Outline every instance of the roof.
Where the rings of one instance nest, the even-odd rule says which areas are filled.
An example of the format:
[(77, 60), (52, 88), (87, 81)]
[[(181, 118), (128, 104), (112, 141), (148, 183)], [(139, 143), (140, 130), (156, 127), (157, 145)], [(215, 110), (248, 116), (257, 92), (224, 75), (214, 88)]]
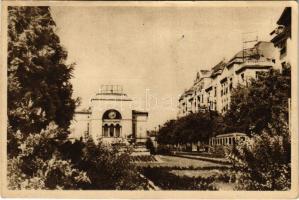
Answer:
[(213, 67), (211, 71), (212, 71), (211, 73), (211, 77), (214, 77), (220, 74), (221, 74), (222, 70), (225, 68), (226, 64), (223, 60), (221, 61)]
[(193, 93), (194, 92), (194, 88), (192, 86), (191, 88), (185, 91), (184, 93), (185, 95), (189, 95)]
[(276, 46), (285, 39), (286, 39), (289, 37), (291, 37), (291, 7), (286, 7), (283, 11), (280, 17), (277, 22), (278, 27), (271, 32), (270, 35), (275, 35), (271, 40)]
[(179, 100), (182, 100), (185, 96), (192, 95), (195, 90), (195, 89), (193, 86), (189, 89), (184, 91), (184, 93), (180, 96)]
[(200, 70), (201, 74), (204, 75), (209, 75), (210, 71), (211, 70)]
[(194, 81), (194, 85), (203, 79), (206, 78), (210, 77), (210, 70), (199, 70), (201, 71), (197, 72), (196, 77)]
[(261, 56), (262, 57), (269, 57), (270, 54), (268, 52), (273, 46), (274, 45), (270, 42), (262, 41), (258, 41), (254, 46), (254, 47), (247, 49), (239, 51), (238, 53), (233, 56), (234, 57), (229, 60), (231, 61), (237, 58), (243, 58), (243, 57), (248, 59), (249, 58), (256, 58)]
[(286, 7), (282, 13), (280, 17), (277, 22), (278, 25), (283, 25), (287, 26), (291, 24), (291, 7)]
[(216, 138), (223, 137), (228, 137), (243, 136), (248, 136), (244, 133), (236, 132), (235, 133), (231, 133), (221, 134), (217, 135)]
[(135, 115), (141, 115), (148, 116), (148, 112), (142, 111), (132, 110), (132, 113)]

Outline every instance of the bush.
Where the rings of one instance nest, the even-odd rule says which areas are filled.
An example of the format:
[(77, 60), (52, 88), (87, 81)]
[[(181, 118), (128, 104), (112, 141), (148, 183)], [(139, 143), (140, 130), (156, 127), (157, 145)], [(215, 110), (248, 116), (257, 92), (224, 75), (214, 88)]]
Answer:
[(150, 138), (147, 138), (146, 143), (145, 142), (146, 147), (150, 152), (152, 154), (156, 154), (156, 150), (152, 141)]
[(21, 132), (16, 133), (19, 150), (19, 154), (12, 158), (8, 159), (8, 175), (7, 173), (8, 181), (8, 188), (11, 189), (80, 189), (81, 184), (89, 183), (89, 179), (86, 174), (86, 173), (74, 167), (70, 160), (64, 160), (63, 157), (56, 147), (58, 142), (56, 139), (59, 134), (60, 129), (52, 122), (46, 129), (37, 134), (29, 134), (24, 141)]
[(131, 149), (124, 149), (120, 150), (118, 146), (106, 146), (101, 143), (95, 144), (93, 140), (90, 138), (85, 142), (81, 141), (77, 141), (73, 144), (69, 145), (72, 150), (72, 145), (78, 149), (71, 155), (69, 155), (72, 162), (79, 170), (86, 172), (87, 176), (90, 180), (90, 182), (86, 182), (81, 185), (82, 189), (96, 190), (102, 189), (111, 190), (143, 190), (148, 188), (148, 184), (147, 180), (141, 177), (134, 163), (130, 163), (131, 157), (130, 158)]
[(200, 177), (194, 178), (196, 177), (178, 176), (177, 176), (169, 172), (169, 170), (160, 168), (145, 168), (141, 171), (145, 176), (151, 180), (159, 187), (166, 190), (217, 190), (217, 189), (213, 183), (215, 178), (211, 177), (205, 178)]
[(218, 146), (210, 147), (210, 152), (212, 155), (212, 157), (217, 158), (222, 158), (226, 157), (226, 156), (228, 152), (229, 147), (224, 146), (220, 145), (222, 146)]
[(290, 140), (288, 130), (284, 128), (279, 135), (272, 133), (270, 134), (265, 131), (260, 135), (255, 135), (243, 143), (236, 147), (235, 152), (230, 158), (234, 165), (236, 181), (236, 189), (241, 190), (289, 190), (291, 186), (291, 176), (290, 153)]
[(62, 141), (57, 139), (60, 129), (52, 122), (46, 129), (37, 134), (29, 134), (25, 140), (19, 131), (16, 138), (19, 149), (18, 155), (8, 160), (8, 188), (11, 189), (124, 189), (128, 190), (139, 189), (147, 189), (148, 184), (147, 180), (141, 177), (133, 163), (130, 163), (130, 150), (126, 149), (124, 152), (120, 152), (117, 146), (113, 147), (104, 146), (100, 142), (97, 146), (90, 138), (86, 143), (82, 141), (78, 140), (72, 143), (68, 140)]
[(169, 148), (165, 145), (158, 145), (157, 150), (157, 152), (155, 153), (162, 155), (171, 155), (172, 154), (170, 148)]

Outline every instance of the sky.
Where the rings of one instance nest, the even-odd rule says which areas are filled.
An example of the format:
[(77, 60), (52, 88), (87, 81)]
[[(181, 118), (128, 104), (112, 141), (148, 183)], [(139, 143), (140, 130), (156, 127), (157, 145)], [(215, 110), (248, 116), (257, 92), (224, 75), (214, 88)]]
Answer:
[(184, 90), (191, 87), (196, 76), (196, 72), (202, 69), (210, 69), (223, 59), (227, 60), (242, 49), (242, 38), (249, 35), (243, 33), (254, 32), (248, 36), (257, 35), (261, 41), (270, 41), (270, 33), (276, 26), (276, 22), (284, 8), (280, 7), (181, 7), (174, 6), (164, 7), (113, 7), (109, 6), (87, 7), (54, 6), (50, 9), (57, 26), (56, 32), (60, 38), (62, 44), (68, 52), (68, 63), (76, 63), (72, 81), (74, 92), (74, 97), (81, 97), (82, 103), (80, 108), (88, 108), (89, 100), (98, 92), (101, 85), (112, 84), (123, 85), (124, 90), (135, 102), (136, 110), (145, 110), (149, 112), (148, 128), (152, 129), (177, 116), (178, 99)]

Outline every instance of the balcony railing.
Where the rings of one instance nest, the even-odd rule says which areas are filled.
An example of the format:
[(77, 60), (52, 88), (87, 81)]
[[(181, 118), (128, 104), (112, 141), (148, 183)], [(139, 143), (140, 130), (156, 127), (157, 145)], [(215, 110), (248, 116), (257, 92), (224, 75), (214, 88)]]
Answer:
[(263, 67), (272, 66), (275, 64), (271, 61), (267, 60), (262, 60), (258, 59), (260, 60), (248, 60), (241, 64), (236, 68), (236, 72), (240, 71), (242, 68), (247, 67), (254, 66), (259, 67)]

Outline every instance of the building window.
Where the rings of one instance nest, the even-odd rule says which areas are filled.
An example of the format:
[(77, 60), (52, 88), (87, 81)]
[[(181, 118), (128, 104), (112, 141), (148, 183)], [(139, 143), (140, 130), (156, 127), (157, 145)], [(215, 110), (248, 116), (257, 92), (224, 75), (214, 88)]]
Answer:
[(241, 76), (242, 81), (246, 80), (244, 78), (244, 73), (242, 73)]
[(114, 126), (112, 125), (110, 125), (109, 130), (109, 136), (112, 137), (114, 136)]
[(215, 90), (214, 94), (215, 98), (217, 93), (217, 88), (215, 86), (214, 88), (214, 92)]
[(115, 135), (116, 137), (120, 137), (121, 129), (121, 127), (118, 123), (115, 127)]
[(106, 123), (103, 127), (103, 135), (104, 137), (108, 137), (108, 126)]

